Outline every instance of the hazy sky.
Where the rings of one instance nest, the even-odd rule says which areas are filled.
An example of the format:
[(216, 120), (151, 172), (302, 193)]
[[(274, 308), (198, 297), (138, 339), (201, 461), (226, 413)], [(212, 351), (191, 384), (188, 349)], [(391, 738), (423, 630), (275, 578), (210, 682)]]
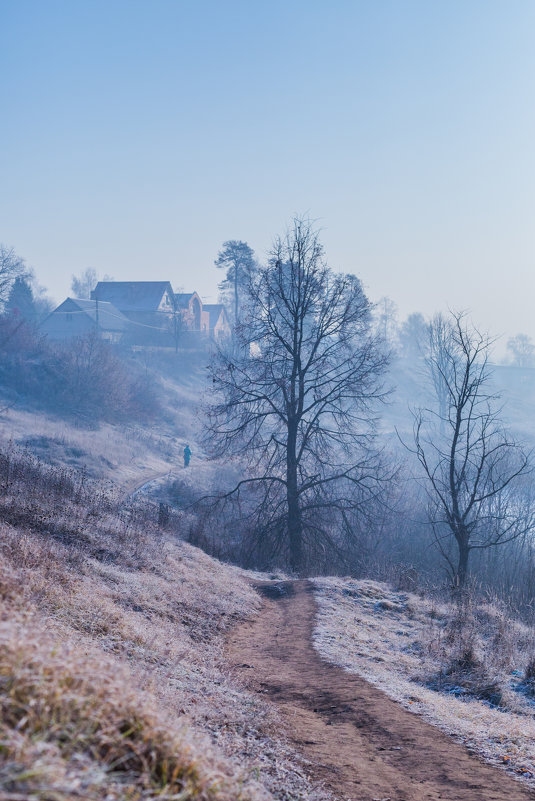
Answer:
[(91, 266), (120, 280), (171, 280), (175, 286), (215, 298), (220, 274), (212, 265), (222, 241), (233, 238), (245, 239), (262, 256), (293, 214), (306, 212), (318, 220), (331, 267), (360, 275), (372, 299), (387, 294), (398, 304), (401, 318), (416, 309), (428, 313), (449, 307), (468, 308), (482, 326), (507, 335), (523, 331), (535, 337), (535, 45), (535, 0), (243, 0), (0, 0), (0, 109), (0, 240), (24, 255), (59, 302), (69, 291), (71, 275)]

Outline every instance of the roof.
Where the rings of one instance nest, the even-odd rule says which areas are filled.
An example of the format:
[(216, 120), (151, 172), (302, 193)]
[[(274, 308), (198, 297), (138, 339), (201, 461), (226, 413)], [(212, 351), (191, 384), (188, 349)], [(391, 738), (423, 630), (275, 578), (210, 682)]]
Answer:
[(203, 304), (203, 311), (209, 311), (209, 330), (213, 330), (215, 327), (222, 313), (224, 313), (226, 318), (226, 312), (223, 304)]
[[(124, 331), (130, 325), (130, 321), (114, 306), (111, 303), (98, 300), (98, 309), (99, 327), (105, 330), (116, 331)], [(89, 317), (92, 321), (96, 323), (96, 302), (93, 300), (72, 298), (68, 298), (52, 312), (47, 319), (56, 318), (63, 315), (81, 313)]]
[(195, 291), (188, 293), (175, 293), (175, 301), (179, 309), (185, 309), (188, 307), (189, 303), (194, 296), (199, 297)]
[(157, 311), (164, 295), (167, 291), (172, 299), (173, 293), (172, 287), (169, 281), (138, 281), (130, 282), (108, 281), (100, 281), (90, 295), (92, 299), (98, 296), (99, 301), (108, 301), (122, 311)]

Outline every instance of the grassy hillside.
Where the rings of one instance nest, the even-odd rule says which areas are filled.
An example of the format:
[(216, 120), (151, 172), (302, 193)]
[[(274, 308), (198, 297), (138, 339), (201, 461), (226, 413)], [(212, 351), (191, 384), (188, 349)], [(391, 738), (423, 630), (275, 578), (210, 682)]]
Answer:
[[(130, 493), (145, 481), (170, 472), (196, 485), (209, 482), (216, 467), (202, 462), (198, 440), (204, 366), (192, 364), (179, 375), (161, 370), (163, 416), (149, 425), (101, 423), (90, 430), (56, 417), (16, 407), (2, 411), (0, 418), (0, 790), (1, 798), (46, 801), (136, 799), (288, 799), (325, 797), (311, 790), (302, 760), (290, 748), (273, 708), (242, 688), (230, 673), (224, 656), (226, 635), (236, 622), (257, 613), (261, 604), (244, 571), (220, 563), (185, 542), (187, 517), (174, 516), (170, 531), (158, 528), (154, 505)], [(191, 444), (194, 456), (188, 472), (181, 465), (185, 440)]]
[[(229, 466), (205, 462), (200, 444), (200, 416), (205, 366), (192, 364), (182, 374), (161, 368), (162, 418), (143, 425), (102, 423), (91, 430), (52, 416), (15, 408), (0, 413), (0, 797), (12, 801), (199, 799), (211, 801), (326, 798), (322, 791), (309, 785), (306, 763), (291, 747), (273, 706), (243, 688), (225, 660), (225, 639), (234, 624), (259, 612), (260, 599), (251, 587), (248, 572), (221, 563), (186, 542), (191, 529), (191, 512), (176, 513), (166, 531), (158, 526), (154, 507), (143, 494), (132, 497), (133, 489), (157, 476), (166, 476), (166, 487), (199, 491), (229, 480)], [(316, 644), (323, 656), (365, 676), (401, 702), (456, 735), (477, 752), (529, 779), (535, 775), (533, 715), (533, 640), (531, 631), (489, 607), (464, 610), (462, 621), (456, 607), (394, 592), (382, 583), (338, 579), (317, 580), (319, 615)], [(404, 419), (407, 398), (419, 390), (414, 381), (389, 409), (384, 431), (389, 432), (388, 417)], [(190, 469), (182, 467), (182, 449), (187, 440), (194, 451)]]

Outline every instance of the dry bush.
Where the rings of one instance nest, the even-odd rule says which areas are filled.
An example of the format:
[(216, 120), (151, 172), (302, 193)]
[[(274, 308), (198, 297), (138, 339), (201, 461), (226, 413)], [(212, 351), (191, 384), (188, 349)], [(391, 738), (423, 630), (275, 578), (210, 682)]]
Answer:
[(431, 621), (423, 639), (425, 649), (431, 660), (432, 665), (439, 668), (428, 678), (428, 686), (439, 691), (480, 699), (500, 708), (518, 709), (518, 698), (512, 690), (523, 693), (522, 682), (512, 682), (511, 677), (521, 677), (521, 667), (525, 664), (526, 652), (533, 638), (528, 628), (513, 618), (498, 600), (482, 601), (472, 592), (465, 592), (446, 607), (446, 612), (440, 621)]
[(50, 343), (33, 328), (4, 316), (0, 318), (0, 336), (4, 345), (0, 355), (0, 375), (3, 394), (35, 408), (62, 414), (90, 426), (101, 420), (116, 421), (134, 419), (151, 419), (162, 410), (154, 389), (157, 378), (140, 370), (135, 361), (126, 357), (119, 358), (119, 352), (99, 337), (97, 331), (60, 343)]

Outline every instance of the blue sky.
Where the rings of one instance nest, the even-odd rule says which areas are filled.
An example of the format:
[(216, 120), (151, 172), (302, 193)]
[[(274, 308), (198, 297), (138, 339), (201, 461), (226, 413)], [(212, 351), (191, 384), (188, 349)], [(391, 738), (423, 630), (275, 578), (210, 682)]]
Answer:
[(91, 266), (118, 279), (171, 279), (175, 286), (215, 298), (219, 275), (212, 263), (223, 240), (245, 239), (262, 256), (293, 214), (307, 212), (318, 221), (332, 267), (360, 275), (372, 299), (388, 294), (398, 305), (401, 317), (417, 309), (429, 314), (450, 307), (471, 309), (476, 322), (498, 334), (535, 333), (534, 213), (535, 209), (535, 0), (353, 0), (263, 0), (244, 2), (220, 0), (0, 0), (0, 104), (0, 240), (23, 254), (58, 301), (68, 294), (71, 275)]

